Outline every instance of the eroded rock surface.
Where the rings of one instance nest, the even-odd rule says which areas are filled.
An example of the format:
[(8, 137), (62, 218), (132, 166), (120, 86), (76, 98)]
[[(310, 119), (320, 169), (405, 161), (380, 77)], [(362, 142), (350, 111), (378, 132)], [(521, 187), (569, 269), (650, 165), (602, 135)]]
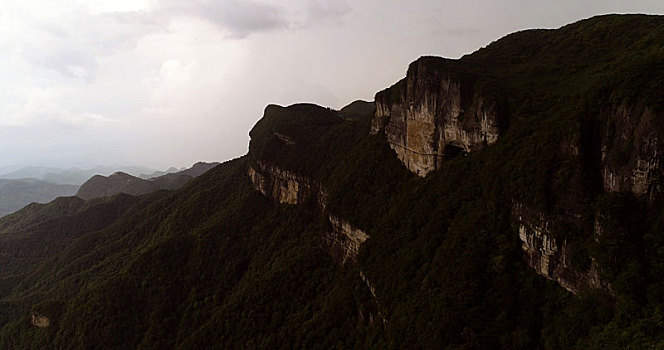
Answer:
[(664, 145), (658, 132), (662, 129), (664, 116), (656, 114), (650, 109), (637, 104), (630, 104), (624, 103), (605, 114), (606, 123), (602, 137), (601, 152), (601, 173), (604, 190), (611, 192), (631, 192), (639, 196), (653, 197), (654, 195), (662, 192), (663, 163)]
[(319, 211), (327, 218), (331, 229), (323, 235), (323, 242), (329, 249), (330, 253), (335, 260), (342, 264), (350, 261), (356, 263), (360, 247), (370, 236), (362, 230), (355, 227), (347, 221), (333, 214), (327, 212), (327, 196), (320, 183), (311, 179), (263, 162), (258, 162), (257, 167), (249, 166), (248, 174), (255, 188), (265, 196), (272, 199), (281, 204), (299, 205), (312, 195)]
[[(557, 282), (565, 289), (575, 294), (585, 288), (601, 289), (610, 292), (610, 286), (600, 278), (596, 264), (592, 261), (587, 271), (580, 271), (572, 266), (570, 259), (571, 253), (566, 240), (555, 238), (550, 231), (554, 219), (543, 214), (528, 209), (521, 204), (517, 204), (512, 212), (518, 227), (519, 235), (526, 258), (527, 264), (539, 274), (549, 279)], [(599, 226), (595, 225), (597, 231)]]
[(50, 326), (50, 322), (49, 318), (36, 312), (32, 312), (31, 317), (31, 323), (34, 327), (41, 328), (45, 328)]
[(409, 170), (420, 176), (425, 176), (430, 172), (441, 167), (445, 159), (482, 148), (495, 142), (499, 134), (499, 118), (496, 103), (491, 99), (474, 92), (473, 88), (453, 79), (450, 74), (431, 61), (444, 59), (424, 57), (410, 65), (406, 78), (393, 86), (376, 94), (376, 112), (371, 125), (371, 134), (384, 133), (386, 139), (399, 158)]

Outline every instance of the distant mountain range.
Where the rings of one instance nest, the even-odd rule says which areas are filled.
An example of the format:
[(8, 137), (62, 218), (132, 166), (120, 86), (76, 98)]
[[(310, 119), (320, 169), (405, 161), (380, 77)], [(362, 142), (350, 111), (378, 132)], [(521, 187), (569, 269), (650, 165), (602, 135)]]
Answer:
[(122, 193), (134, 195), (138, 195), (153, 192), (162, 189), (174, 189), (183, 185), (193, 178), (199, 176), (220, 163), (208, 163), (200, 162), (193, 165), (191, 168), (180, 171), (146, 179), (130, 175), (124, 172), (116, 172), (108, 176), (96, 175), (91, 178), (82, 185), (76, 194), (79, 198), (88, 199), (111, 196), (115, 194)]
[(89, 169), (73, 168), (63, 169), (65, 168), (33, 166), (28, 166), (2, 175), (0, 175), (0, 179), (17, 179), (30, 178), (43, 180), (51, 183), (60, 184), (80, 185), (94, 175), (104, 175), (106, 176), (119, 171), (138, 176), (144, 174), (152, 174), (157, 172), (153, 169), (139, 166), (98, 166)]
[(36, 179), (0, 179), (0, 217), (4, 216), (13, 212), (32, 202), (46, 203), (60, 196), (71, 196), (75, 194), (78, 189), (79, 185), (61, 184), (56, 184)]
[(180, 169), (174, 168), (176, 167), (172, 167), (164, 171), (156, 171), (152, 173), (148, 174), (142, 174), (137, 177), (139, 177), (145, 179), (150, 179), (156, 177), (162, 176), (167, 174), (174, 173), (181, 171), (186, 170), (184, 167)]
[[(108, 166), (100, 166), (90, 169), (79, 169), (75, 168), (67, 169), (43, 167), (25, 167), (10, 173), (0, 176), (0, 217), (10, 214), (31, 203), (46, 203), (60, 197), (65, 197), (77, 195), (85, 199), (108, 196), (120, 193), (124, 193), (136, 195), (147, 193), (162, 189), (175, 189), (188, 182), (191, 178), (199, 176), (219, 163), (195, 163), (191, 168), (176, 169), (172, 167), (165, 171), (153, 171), (148, 168), (136, 166), (116, 168)], [(129, 174), (140, 174), (139, 178)], [(112, 174), (107, 177), (98, 174)], [(78, 186), (85, 181), (84, 186)]]

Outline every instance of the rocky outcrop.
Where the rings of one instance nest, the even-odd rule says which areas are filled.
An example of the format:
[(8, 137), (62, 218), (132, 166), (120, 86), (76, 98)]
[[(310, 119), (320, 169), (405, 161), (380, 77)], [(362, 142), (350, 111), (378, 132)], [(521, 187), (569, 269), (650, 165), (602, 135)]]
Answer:
[(49, 318), (36, 312), (32, 312), (31, 315), (31, 325), (38, 328), (45, 328), (50, 326), (50, 322)]
[[(308, 200), (316, 206), (316, 210), (327, 219), (330, 228), (323, 233), (322, 242), (327, 249), (331, 257), (340, 265), (350, 264), (357, 265), (360, 246), (370, 237), (367, 233), (341, 218), (327, 211), (327, 195), (319, 182), (267, 163), (259, 161), (249, 166), (247, 173), (255, 189), (265, 196), (280, 204), (301, 205)], [(368, 321), (370, 325), (375, 319), (379, 319), (384, 327), (389, 323), (381, 310), (381, 306), (378, 300), (375, 289), (366, 275), (359, 269), (359, 277), (366, 285), (371, 295), (372, 301), (375, 305), (375, 312), (365, 311), (360, 307), (358, 313), (358, 319)]]
[(356, 263), (360, 247), (370, 236), (362, 230), (355, 227), (345, 220), (327, 211), (327, 196), (320, 183), (311, 179), (263, 162), (257, 162), (256, 166), (250, 166), (247, 172), (250, 179), (256, 189), (265, 196), (272, 199), (277, 203), (295, 205), (303, 204), (306, 200), (311, 198), (318, 211), (328, 219), (329, 229), (323, 236), (323, 242), (334, 259), (342, 265), (348, 262)]
[(312, 194), (312, 185), (319, 188), (321, 186), (313, 184), (310, 179), (302, 177), (292, 172), (261, 162), (259, 162), (255, 169), (251, 165), (248, 170), (248, 175), (256, 190), (265, 196), (274, 200), (278, 203), (296, 205), (304, 202), (304, 200)]
[[(571, 252), (566, 240), (554, 237), (551, 232), (554, 219), (543, 214), (528, 209), (518, 203), (513, 210), (514, 218), (518, 226), (519, 236), (526, 259), (527, 264), (539, 274), (551, 280), (558, 282), (563, 288), (575, 294), (585, 288), (601, 289), (610, 292), (610, 286), (600, 279), (599, 272), (595, 263), (591, 262), (590, 267), (585, 271), (580, 271), (572, 266), (570, 260)], [(599, 226), (595, 224), (596, 232)]]
[(348, 222), (333, 215), (329, 214), (328, 219), (332, 227), (332, 229), (325, 234), (323, 238), (325, 244), (330, 248), (330, 252), (334, 259), (342, 264), (346, 263), (348, 261), (357, 262), (357, 258), (360, 246), (370, 237), (363, 231), (353, 226)]
[(456, 80), (440, 66), (446, 61), (440, 58), (424, 57), (410, 65), (406, 78), (393, 86), (376, 94), (376, 112), (371, 124), (371, 134), (384, 133), (387, 141), (407, 168), (419, 176), (425, 176), (430, 172), (439, 168), (446, 159), (482, 148), (493, 143), (498, 139), (500, 122), (496, 102), (492, 99), (475, 92), (473, 86)]
[[(316, 206), (316, 210), (327, 219), (330, 228), (323, 233), (322, 242), (327, 249), (331, 257), (340, 265), (351, 264), (356, 265), (361, 245), (370, 237), (367, 233), (341, 218), (327, 211), (327, 195), (319, 182), (267, 163), (259, 161), (248, 167), (247, 174), (255, 189), (265, 196), (280, 204), (301, 205), (308, 200)], [(359, 314), (359, 319), (367, 319), (369, 323), (373, 323), (374, 316), (381, 320), (383, 326), (387, 326), (387, 318), (382, 314), (380, 304), (376, 295), (376, 291), (367, 276), (360, 269), (359, 277), (367, 286), (377, 310), (375, 315), (369, 311), (366, 316), (360, 309)]]
[(651, 199), (662, 190), (664, 142), (662, 142), (659, 130), (663, 128), (664, 116), (656, 114), (650, 109), (637, 104), (622, 103), (600, 117), (606, 120), (601, 142), (601, 174), (604, 190), (612, 192), (619, 192), (628, 191), (642, 197), (647, 197)]

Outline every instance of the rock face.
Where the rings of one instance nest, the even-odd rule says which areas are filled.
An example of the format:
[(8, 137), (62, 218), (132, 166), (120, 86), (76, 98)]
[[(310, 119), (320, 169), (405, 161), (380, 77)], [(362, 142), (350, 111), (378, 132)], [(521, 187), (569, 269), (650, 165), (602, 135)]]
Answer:
[(250, 179), (256, 189), (265, 196), (272, 199), (277, 203), (295, 205), (303, 204), (308, 198), (312, 198), (317, 210), (326, 217), (330, 225), (330, 229), (323, 236), (323, 243), (327, 246), (332, 257), (342, 265), (348, 262), (356, 263), (360, 246), (370, 237), (365, 232), (353, 226), (347, 221), (327, 212), (327, 195), (318, 182), (291, 172), (263, 162), (259, 162), (255, 168), (250, 166), (247, 172)]
[(36, 312), (32, 312), (31, 317), (31, 323), (34, 327), (41, 328), (45, 328), (50, 326), (50, 321), (48, 317), (41, 315), (40, 314)]
[[(495, 98), (481, 94), (473, 87), (472, 78), (462, 78), (446, 68), (452, 64), (443, 58), (423, 57), (411, 64), (405, 79), (375, 95), (376, 111), (371, 123), (371, 134), (382, 134), (403, 164), (413, 173), (423, 176), (439, 168), (447, 159), (479, 149), (496, 142), (501, 132), (504, 119)], [(652, 201), (662, 191), (664, 143), (659, 131), (664, 129), (664, 117), (638, 102), (617, 104), (592, 119), (590, 128), (597, 134), (589, 138), (589, 133), (582, 133), (570, 140), (563, 140), (561, 151), (569, 157), (585, 162), (592, 158), (602, 182), (602, 190), (609, 192), (629, 192)], [(579, 271), (570, 264), (570, 249), (567, 241), (555, 238), (550, 231), (552, 216), (528, 210), (518, 205), (513, 216), (528, 264), (539, 274), (557, 282), (566, 289), (574, 293), (588, 287), (610, 291), (610, 286), (601, 280), (597, 265), (592, 263), (586, 271)], [(563, 206), (573, 206), (567, 211), (578, 212), (576, 196), (580, 196), (584, 189), (574, 184), (569, 185), (578, 187), (570, 191)]]
[(639, 196), (652, 197), (656, 194), (662, 192), (662, 185), (664, 144), (659, 133), (662, 128), (664, 116), (655, 114), (650, 109), (637, 104), (629, 104), (623, 103), (606, 114), (606, 123), (602, 137), (601, 146), (601, 173), (604, 189), (611, 192), (631, 192)]
[[(526, 258), (526, 263), (539, 274), (549, 279), (557, 282), (565, 289), (575, 294), (585, 288), (601, 289), (610, 292), (610, 286), (601, 280), (596, 264), (592, 262), (589, 269), (585, 271), (580, 271), (574, 268), (570, 262), (571, 253), (566, 240), (556, 239), (551, 233), (552, 219), (542, 214), (528, 210), (523, 205), (517, 204), (512, 212), (518, 227), (519, 235)], [(595, 225), (596, 232), (599, 226)]]
[[(595, 137), (586, 132), (563, 142), (561, 152), (572, 158), (581, 156), (581, 150), (586, 153), (586, 163), (596, 162), (598, 174), (602, 186), (597, 191), (614, 192), (629, 192), (642, 199), (652, 201), (657, 200), (662, 191), (664, 143), (661, 142), (660, 132), (664, 118), (638, 102), (629, 104), (621, 103), (602, 112), (591, 120), (592, 128), (598, 131)], [(519, 230), (519, 235), (528, 265), (541, 275), (557, 282), (566, 289), (574, 293), (584, 288), (603, 289), (611, 294), (611, 286), (601, 280), (597, 265), (593, 262), (586, 271), (580, 271), (570, 264), (571, 252), (567, 241), (553, 237), (550, 230), (556, 220), (552, 215), (529, 210), (522, 205), (516, 205), (513, 211), (513, 218)], [(571, 199), (562, 205), (570, 214), (580, 217), (577, 200)], [(598, 222), (598, 214), (595, 214), (595, 222), (593, 234), (595, 240), (601, 240), (601, 226)], [(578, 187), (570, 191), (571, 195), (581, 193), (583, 189)], [(594, 159), (588, 162), (588, 156)], [(576, 186), (572, 182), (568, 186)]]
[[(332, 258), (340, 265), (350, 264), (357, 265), (360, 246), (370, 237), (367, 233), (341, 218), (327, 211), (327, 195), (319, 182), (267, 163), (258, 161), (256, 165), (248, 168), (247, 173), (256, 190), (265, 196), (280, 204), (301, 205), (311, 199), (316, 208), (327, 220), (329, 224), (329, 230), (323, 233), (322, 241)], [(359, 273), (360, 279), (366, 284), (377, 310), (375, 316), (371, 311), (364, 313), (361, 307), (359, 311), (360, 319), (367, 319), (370, 324), (376, 319), (380, 320), (383, 326), (387, 326), (388, 320), (384, 315), (374, 287), (360, 268)]]
[(249, 166), (248, 174), (255, 188), (265, 196), (274, 200), (278, 203), (296, 205), (304, 202), (305, 198), (312, 194), (312, 186), (313, 182), (309, 179), (300, 176), (292, 172), (264, 163), (260, 162), (256, 168)]
[(493, 99), (482, 96), (475, 92), (471, 84), (466, 84), (455, 80), (439, 66), (445, 59), (429, 57), (423, 57), (411, 64), (408, 70), (406, 78), (393, 86), (376, 94), (376, 112), (371, 124), (371, 134), (384, 133), (387, 141), (400, 159), (409, 170), (420, 176), (426, 176), (429, 172), (440, 168), (445, 159), (482, 148), (493, 143), (498, 139), (500, 119), (497, 106)]
[(333, 257), (342, 264), (346, 263), (348, 261), (356, 262), (361, 244), (367, 240), (369, 236), (363, 231), (354, 227), (346, 221), (332, 215), (328, 215), (328, 219), (332, 226), (332, 230), (325, 234), (323, 238), (326, 245), (330, 247), (330, 252)]

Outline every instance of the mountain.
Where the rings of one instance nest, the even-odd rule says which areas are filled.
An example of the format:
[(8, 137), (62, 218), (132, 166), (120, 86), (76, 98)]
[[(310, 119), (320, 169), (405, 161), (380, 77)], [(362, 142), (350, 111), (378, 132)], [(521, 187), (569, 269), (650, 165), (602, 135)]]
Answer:
[(44, 203), (49, 202), (60, 196), (70, 196), (76, 193), (78, 186), (70, 185), (56, 184), (34, 179), (0, 179), (0, 217), (7, 215), (33, 202)]
[(151, 178), (160, 176), (165, 175), (170, 173), (174, 173), (179, 171), (177, 168), (173, 167), (172, 167), (164, 171), (156, 171), (152, 173), (148, 174), (142, 174), (138, 177), (145, 179), (149, 179)]
[(5, 179), (12, 179), (31, 178), (42, 179), (46, 174), (64, 171), (63, 169), (52, 167), (27, 166), (22, 168), (0, 175), (0, 178)]
[(0, 219), (0, 278), (1, 290), (5, 290), (16, 276), (61, 251), (85, 233), (93, 232), (107, 226), (139, 202), (137, 198), (121, 194), (111, 197), (87, 202), (77, 197), (61, 197), (47, 204), (41, 204), (33, 203), (15, 213)]
[(66, 169), (50, 167), (42, 167), (28, 166), (6, 174), (0, 175), (0, 179), (12, 179), (31, 178), (40, 179), (49, 182), (59, 184), (80, 185), (94, 175), (108, 175), (119, 171), (134, 174), (152, 173), (154, 170), (148, 168), (137, 166), (98, 166), (88, 169), (72, 168)]
[(201, 175), (219, 164), (215, 162), (211, 163), (198, 162), (188, 169), (181, 171), (151, 178), (147, 180), (121, 172), (117, 172), (107, 177), (99, 175), (95, 175), (87, 181), (81, 186), (76, 194), (79, 198), (87, 199), (110, 196), (119, 193), (124, 193), (134, 195), (138, 195), (153, 192), (162, 189), (174, 189), (183, 185), (193, 178)]
[(456, 61), (428, 56), (411, 63), (404, 79), (376, 94), (374, 105), (360, 102), (338, 111), (310, 104), (266, 107), (263, 117), (252, 129), (248, 155), (222, 164), (173, 191), (158, 191), (142, 196), (120, 195), (86, 201), (65, 198), (49, 204), (31, 206), (0, 220), (0, 258), (17, 261), (0, 274), (0, 348), (208, 348), (392, 348), (439, 348), (580, 349), (662, 348), (664, 344), (664, 208), (662, 193), (664, 94), (664, 17), (611, 15), (591, 18), (554, 30), (531, 30), (512, 34)]
[[(99, 166), (89, 169), (80, 169), (76, 168), (66, 169), (28, 166), (4, 175), (0, 176), (0, 217), (14, 212), (31, 203), (46, 203), (58, 197), (74, 196), (79, 189), (79, 185), (97, 174), (109, 174), (114, 171), (115, 167)], [(195, 165), (188, 171), (176, 176), (166, 177), (150, 183), (142, 184), (134, 183), (126, 188), (116, 186), (110, 189), (105, 195), (109, 195), (121, 192), (120, 189), (136, 194), (148, 193), (160, 189), (170, 189), (180, 186), (193, 177), (201, 174), (201, 170), (208, 170), (214, 163), (202, 163), (202, 165)], [(144, 167), (133, 166), (129, 167), (118, 167), (135, 174), (150, 170)], [(91, 198), (83, 192), (86, 198)], [(112, 186), (109, 182), (104, 185)]]

